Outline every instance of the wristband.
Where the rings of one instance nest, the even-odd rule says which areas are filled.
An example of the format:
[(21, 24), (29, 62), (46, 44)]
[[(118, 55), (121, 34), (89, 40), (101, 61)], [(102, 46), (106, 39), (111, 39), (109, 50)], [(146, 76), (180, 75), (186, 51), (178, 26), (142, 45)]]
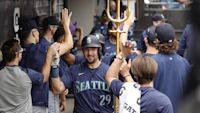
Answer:
[(59, 66), (51, 66), (50, 76), (51, 78), (55, 78), (59, 77)]
[(124, 77), (125, 78), (132, 75), (129, 74), (122, 77)]
[(124, 61), (126, 58), (120, 55), (116, 55), (116, 58), (122, 61)]

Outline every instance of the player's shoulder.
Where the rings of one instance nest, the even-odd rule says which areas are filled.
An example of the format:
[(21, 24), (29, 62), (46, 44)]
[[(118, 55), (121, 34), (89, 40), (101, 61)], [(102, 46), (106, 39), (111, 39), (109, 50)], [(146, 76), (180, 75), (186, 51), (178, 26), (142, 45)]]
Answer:
[(68, 69), (73, 70), (77, 70), (84, 66), (83, 63), (80, 63), (78, 64), (73, 65)]
[(99, 67), (99, 69), (104, 69), (108, 70), (109, 67), (110, 66), (105, 63), (103, 62), (102, 61)]
[(149, 88), (145, 90), (149, 90), (145, 92), (147, 92), (146, 95), (146, 99), (153, 100), (154, 100), (154, 103), (160, 105), (172, 104), (171, 103), (171, 102), (167, 96), (161, 92), (153, 88)]

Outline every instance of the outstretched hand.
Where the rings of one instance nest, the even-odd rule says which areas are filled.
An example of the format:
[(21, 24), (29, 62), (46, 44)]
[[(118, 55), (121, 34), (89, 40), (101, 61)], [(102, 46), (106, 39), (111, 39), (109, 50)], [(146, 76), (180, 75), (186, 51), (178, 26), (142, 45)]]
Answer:
[(69, 27), (71, 19), (72, 12), (71, 11), (69, 15), (68, 9), (65, 8), (62, 10), (61, 21), (63, 25), (63, 27)]
[(131, 74), (128, 72), (130, 72), (131, 64), (131, 60), (129, 60), (127, 64), (126, 60), (124, 60), (124, 61), (120, 68), (120, 73), (123, 77)]
[(53, 56), (59, 51), (60, 47), (60, 43), (54, 42), (56, 43), (53, 43), (50, 47), (49, 45), (48, 52), (51, 53), (52, 57)]
[(121, 51), (121, 53), (120, 54), (124, 57), (126, 57), (134, 52), (132, 49), (134, 46), (134, 44), (130, 41), (124, 41), (126, 42), (122, 42)]

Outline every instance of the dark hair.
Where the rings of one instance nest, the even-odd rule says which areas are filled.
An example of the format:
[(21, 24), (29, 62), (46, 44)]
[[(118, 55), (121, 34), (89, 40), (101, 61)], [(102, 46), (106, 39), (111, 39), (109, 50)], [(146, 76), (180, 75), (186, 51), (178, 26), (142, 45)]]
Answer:
[(55, 33), (53, 37), (54, 41), (57, 42), (62, 39), (62, 36), (64, 36), (64, 28), (62, 27), (58, 27), (58, 28)]
[(158, 66), (155, 60), (148, 56), (144, 55), (140, 55), (138, 56), (132, 61), (131, 68), (131, 72), (138, 80), (139, 84), (144, 84), (152, 82), (157, 71)]
[(21, 31), (23, 32), (19, 31), (18, 34), (19, 34), (19, 38), (21, 42), (22, 46), (24, 43), (28, 38), (31, 33), (31, 31)]
[(174, 38), (173, 42), (165, 43), (161, 43), (157, 42), (156, 47), (160, 53), (175, 53), (177, 51), (178, 47), (178, 41), (175, 39)]
[(146, 34), (148, 42), (149, 45), (155, 47), (156, 47), (155, 38), (156, 40), (155, 32), (155, 28), (157, 27), (152, 26), (150, 27), (146, 30)]
[(114, 26), (112, 22), (113, 21), (109, 21), (108, 26), (108, 33), (110, 29), (111, 30), (112, 30)]
[(16, 51), (17, 52), (21, 50), (21, 47), (18, 40), (14, 39), (11, 39), (7, 41), (3, 44), (1, 49), (3, 57), (3, 61), (6, 63), (11, 61), (15, 59), (16, 55)]

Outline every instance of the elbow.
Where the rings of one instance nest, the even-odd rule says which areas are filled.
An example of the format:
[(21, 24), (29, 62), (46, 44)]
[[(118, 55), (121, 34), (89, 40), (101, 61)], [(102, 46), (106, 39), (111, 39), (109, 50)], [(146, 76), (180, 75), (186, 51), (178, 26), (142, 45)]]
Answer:
[(54, 95), (58, 95), (62, 93), (65, 89), (65, 87), (64, 86), (60, 86), (62, 87), (52, 88), (52, 91)]

